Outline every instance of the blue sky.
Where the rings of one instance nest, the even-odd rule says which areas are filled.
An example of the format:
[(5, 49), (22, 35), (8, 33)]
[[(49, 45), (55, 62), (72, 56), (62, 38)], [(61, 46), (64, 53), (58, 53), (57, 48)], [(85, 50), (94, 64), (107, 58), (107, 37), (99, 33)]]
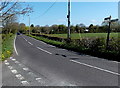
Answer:
[[(86, 25), (87, 26), (89, 26), (91, 23), (95, 25), (101, 25), (102, 22), (104, 18), (111, 15), (113, 19), (116, 18), (118, 18), (118, 3), (116, 2), (72, 2), (71, 5), (71, 24), (74, 25), (82, 23)], [(43, 26), (45, 25), (62, 24), (68, 25), (67, 24), (67, 17), (66, 19), (67, 13), (67, 2), (56, 2), (54, 6), (50, 9), (49, 10), (46, 14), (42, 15), (53, 3), (54, 2), (28, 2), (25, 4), (28, 4), (33, 7), (33, 10), (34, 12), (30, 14), (30, 18), (31, 24)], [(20, 16), (19, 18), (19, 22), (24, 23), (27, 25), (28, 25), (28, 17), (26, 16)]]

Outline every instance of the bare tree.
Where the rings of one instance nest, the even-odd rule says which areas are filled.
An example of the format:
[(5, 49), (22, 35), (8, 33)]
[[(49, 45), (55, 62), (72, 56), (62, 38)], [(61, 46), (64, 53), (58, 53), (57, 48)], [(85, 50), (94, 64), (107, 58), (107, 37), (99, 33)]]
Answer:
[(8, 28), (9, 25), (10, 27), (10, 24), (15, 23), (17, 19), (17, 16), (20, 15), (25, 15), (32, 12), (32, 8), (28, 5), (25, 4), (27, 3), (19, 2), (17, 1), (19, 0), (2, 0), (2, 2), (0, 4), (0, 19), (2, 19), (2, 23), (3, 27), (7, 27), (6, 31), (7, 30), (6, 34), (7, 33), (11, 32), (12, 28), (10, 31)]
[(28, 13), (32, 12), (32, 8), (28, 6), (24, 7), (22, 7), (19, 5), (23, 2), (18, 2), (18, 0), (2, 0), (0, 7), (0, 15), (1, 13), (0, 18), (1, 16), (3, 21), (4, 21), (15, 15), (22, 15), (20, 14), (24, 15)]

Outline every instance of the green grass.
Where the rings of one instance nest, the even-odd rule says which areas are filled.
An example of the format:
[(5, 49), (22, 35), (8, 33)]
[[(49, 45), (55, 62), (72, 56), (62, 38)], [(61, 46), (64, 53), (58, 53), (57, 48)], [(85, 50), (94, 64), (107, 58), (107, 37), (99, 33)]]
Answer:
[[(77, 33), (73, 33), (72, 35), (71, 33), (71, 38), (74, 39), (87, 38), (99, 38), (97, 37), (102, 38), (102, 37), (105, 38), (107, 37), (107, 33), (79, 33), (81, 34)], [(47, 36), (58, 37), (63, 38), (67, 38), (67, 34), (50, 34)], [(111, 37), (117, 38), (119, 33), (111, 33), (110, 36)]]
[(15, 35), (11, 34), (7, 35), (2, 35), (6, 37), (5, 38), (2, 42), (2, 53), (1, 58), (3, 62), (6, 58), (10, 57), (13, 52), (13, 44)]

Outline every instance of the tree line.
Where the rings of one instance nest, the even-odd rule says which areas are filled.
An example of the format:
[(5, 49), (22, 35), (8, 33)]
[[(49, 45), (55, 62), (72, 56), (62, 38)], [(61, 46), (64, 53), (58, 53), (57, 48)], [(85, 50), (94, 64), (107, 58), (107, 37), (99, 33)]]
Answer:
[[(19, 25), (18, 29), (20, 33), (30, 33), (28, 32), (33, 33), (48, 34), (63, 34), (67, 33), (67, 26), (63, 24), (59, 25), (55, 24), (51, 26), (47, 25), (43, 26), (38, 25), (34, 26), (34, 24), (30, 24), (32, 25), (29, 27), (27, 26), (23, 23), (19, 24)], [(101, 26), (97, 25), (90, 24), (87, 28), (84, 24), (80, 23), (82, 24), (72, 25), (70, 26), (71, 32), (72, 33), (106, 33), (108, 29), (108, 25), (102, 24)], [(118, 25), (117, 21), (115, 24), (114, 22), (111, 26), (111, 32), (120, 32), (119, 27), (120, 29), (120, 25)]]
[[(9, 21), (6, 26), (5, 24), (2, 30), (2, 33), (7, 34), (12, 33), (16, 33), (18, 31), (21, 33), (28, 34), (29, 32), (32, 33), (47, 34), (63, 34), (67, 33), (67, 26), (63, 24), (59, 25), (55, 24), (51, 26), (47, 25), (46, 26), (42, 26), (38, 25), (34, 26), (34, 24), (30, 24), (32, 25), (30, 27), (25, 25), (24, 23), (19, 23), (14, 21), (15, 19), (15, 17), (14, 17), (10, 19), (14, 20), (9, 23)], [(87, 28), (84, 24), (80, 23), (82, 24), (72, 25), (70, 26), (71, 32), (72, 33), (106, 33), (108, 29), (108, 25), (104, 25), (104, 24), (100, 26), (98, 25), (96, 25), (90, 24)], [(117, 24), (119, 23), (115, 23), (111, 25), (111, 32), (120, 32), (120, 25)]]

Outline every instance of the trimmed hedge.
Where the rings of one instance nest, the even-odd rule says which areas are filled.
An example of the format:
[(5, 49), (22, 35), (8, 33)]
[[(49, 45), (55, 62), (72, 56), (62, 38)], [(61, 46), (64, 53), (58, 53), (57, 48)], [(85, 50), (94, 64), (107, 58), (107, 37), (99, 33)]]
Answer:
[(120, 42), (118, 42), (120, 39), (112, 38), (109, 43), (109, 50), (106, 50), (106, 39), (102, 38), (98, 38), (90, 39), (92, 38), (87, 38), (80, 40), (76, 39), (78, 40), (71, 40), (71, 42), (69, 43), (66, 42), (66, 39), (61, 39), (61, 38), (56, 40), (56, 37), (54, 40), (54, 37), (49, 37), (45, 35), (46, 36), (40, 35), (35, 35), (37, 36), (30, 35), (29, 36), (34, 38), (45, 42), (49, 44), (51, 44), (58, 47), (63, 48), (74, 51), (81, 53), (82, 53), (98, 57), (107, 59), (116, 61), (120, 61), (119, 59), (120, 55)]

